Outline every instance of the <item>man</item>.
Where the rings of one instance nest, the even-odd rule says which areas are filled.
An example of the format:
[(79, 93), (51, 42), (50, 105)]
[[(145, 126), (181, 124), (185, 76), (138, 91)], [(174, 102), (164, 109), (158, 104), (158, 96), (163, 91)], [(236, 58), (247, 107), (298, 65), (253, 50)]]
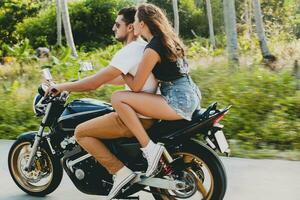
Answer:
[[(63, 91), (86, 91), (96, 89), (104, 84), (123, 84), (125, 83), (121, 75), (129, 73), (135, 75), (138, 65), (142, 58), (146, 42), (134, 36), (133, 25), (136, 9), (133, 7), (120, 10), (116, 19), (112, 30), (114, 31), (116, 39), (124, 43), (124, 47), (116, 53), (108, 66), (92, 76), (88, 77), (76, 82), (57, 84), (50, 87), (47, 91), (53, 91), (53, 88), (58, 91), (56, 93)], [(97, 159), (110, 173), (115, 175), (113, 186), (107, 198), (110, 199), (117, 195), (120, 190), (135, 177), (135, 174), (129, 169), (118, 159), (113, 155), (99, 139), (110, 139), (124, 137), (132, 137), (134, 136), (124, 124), (117, 113), (113, 112), (97, 118), (85, 122), (77, 126), (75, 130), (75, 137), (78, 143), (89, 153)], [(152, 73), (148, 78), (143, 88), (143, 92), (156, 93), (157, 82)], [(150, 128), (155, 120), (143, 116), (139, 116), (142, 123), (145, 129)]]

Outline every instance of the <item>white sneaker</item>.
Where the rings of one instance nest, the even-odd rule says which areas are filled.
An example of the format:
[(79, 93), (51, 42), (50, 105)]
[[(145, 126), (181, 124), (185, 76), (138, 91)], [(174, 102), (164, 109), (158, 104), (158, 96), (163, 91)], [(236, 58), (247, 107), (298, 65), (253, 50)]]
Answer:
[(146, 159), (147, 159), (148, 165), (148, 167), (145, 176), (150, 177), (154, 172), (157, 168), (158, 164), (164, 150), (165, 149), (163, 145), (159, 144), (155, 144), (150, 141), (153, 144), (150, 144), (148, 148), (148, 145), (147, 148), (142, 148), (143, 154)]
[(125, 166), (117, 172), (114, 176), (113, 178), (114, 180), (113, 186), (108, 195), (106, 199), (109, 200), (113, 199), (125, 185), (129, 183), (131, 180), (135, 178), (136, 174), (131, 170)]

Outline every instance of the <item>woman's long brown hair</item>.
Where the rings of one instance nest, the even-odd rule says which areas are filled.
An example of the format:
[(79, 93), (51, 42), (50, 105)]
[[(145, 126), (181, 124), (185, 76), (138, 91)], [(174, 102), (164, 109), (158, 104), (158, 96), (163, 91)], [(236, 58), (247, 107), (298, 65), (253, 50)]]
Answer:
[(139, 20), (139, 21), (143, 21), (148, 27), (152, 35), (160, 37), (162, 41), (163, 45), (167, 50), (167, 56), (171, 61), (175, 61), (179, 58), (183, 58), (185, 54), (184, 53), (184, 46), (178, 35), (176, 34), (174, 30), (163, 11), (158, 7), (152, 4), (149, 4), (145, 3), (138, 6), (137, 12), (137, 16)]

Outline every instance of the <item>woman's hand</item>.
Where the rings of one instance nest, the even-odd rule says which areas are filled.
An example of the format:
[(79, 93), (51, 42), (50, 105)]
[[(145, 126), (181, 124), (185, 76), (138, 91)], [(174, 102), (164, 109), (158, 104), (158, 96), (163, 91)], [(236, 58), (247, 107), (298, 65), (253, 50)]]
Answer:
[(133, 92), (140, 92), (142, 89), (152, 71), (156, 64), (160, 62), (160, 57), (158, 53), (152, 49), (148, 48), (144, 51), (144, 55), (142, 60), (139, 64), (137, 72), (134, 77), (131, 75), (130, 74), (122, 75), (126, 83), (130, 88)]
[(132, 75), (128, 73), (129, 74), (124, 75), (123, 73), (122, 76), (122, 77), (125, 82), (131, 89), (132, 91), (133, 81), (133, 76)]
[(45, 95), (43, 96), (46, 96), (50, 94), (53, 94), (55, 96), (59, 95), (63, 90), (63, 88), (58, 84), (52, 84), (54, 85), (49, 85), (46, 91), (45, 90)]
[(132, 76), (132, 75), (128, 73), (129, 74), (124, 75), (123, 73), (122, 76), (126, 84), (131, 90), (131, 91), (135, 92), (139, 92), (141, 88), (140, 89), (136, 89), (137, 87), (136, 88), (137, 84), (135, 83), (134, 82), (134, 76)]

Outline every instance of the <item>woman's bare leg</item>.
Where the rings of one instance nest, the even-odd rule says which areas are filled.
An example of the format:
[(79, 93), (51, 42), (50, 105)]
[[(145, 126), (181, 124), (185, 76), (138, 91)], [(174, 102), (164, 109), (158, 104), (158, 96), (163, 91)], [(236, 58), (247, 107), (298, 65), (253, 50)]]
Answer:
[(142, 147), (146, 147), (150, 140), (148, 135), (139, 120), (136, 113), (142, 114), (142, 115), (150, 117), (157, 119), (170, 120), (178, 120), (183, 118), (177, 114), (167, 103), (164, 98), (159, 95), (157, 95), (146, 93), (137, 93), (126, 91), (118, 91), (113, 94), (111, 103), (118, 114), (124, 123), (135, 136), (140, 143)]

